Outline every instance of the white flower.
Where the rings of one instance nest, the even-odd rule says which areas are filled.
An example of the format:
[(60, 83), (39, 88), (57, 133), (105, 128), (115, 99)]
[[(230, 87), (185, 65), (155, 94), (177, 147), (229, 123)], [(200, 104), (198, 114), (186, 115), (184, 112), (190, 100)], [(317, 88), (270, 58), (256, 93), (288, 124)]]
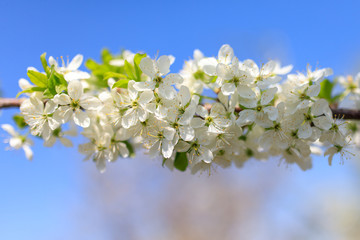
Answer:
[[(353, 157), (358, 156), (359, 152), (352, 148), (352, 147), (349, 142), (344, 142), (343, 145), (334, 145), (326, 150), (324, 154), (324, 156), (328, 156), (328, 162), (331, 167), (334, 155), (338, 154), (339, 152), (340, 156), (340, 163), (343, 164), (344, 164), (344, 159), (349, 159)], [(352, 152), (356, 152), (356, 154), (354, 153)]]
[(214, 133), (222, 133), (226, 127), (230, 126), (231, 122), (231, 120), (226, 117), (225, 114), (225, 109), (223, 105), (219, 103), (214, 103), (210, 111), (210, 114), (209, 111), (204, 107), (199, 105), (197, 108), (196, 112), (199, 116), (192, 119), (191, 124), (192, 127), (196, 128), (200, 128), (204, 126), (208, 127), (208, 131)]
[(134, 59), (135, 55), (135, 54), (128, 50), (126, 50), (122, 52), (121, 57), (120, 59), (114, 59), (110, 60), (109, 64), (115, 66), (119, 67), (124, 66), (125, 62), (125, 60), (130, 63), (132, 63)]
[(97, 168), (101, 173), (105, 172), (106, 166), (106, 162), (113, 160), (113, 153), (111, 149), (110, 150), (111, 144), (112, 132), (107, 131), (107, 127), (104, 128), (97, 124), (92, 124), (90, 128), (85, 129), (85, 130), (82, 134), (90, 139), (89, 143), (79, 145), (79, 152), (86, 155), (85, 161), (92, 158), (95, 163)]
[(73, 147), (73, 145), (70, 139), (69, 139), (64, 136), (76, 136), (77, 134), (76, 125), (75, 127), (73, 123), (71, 124), (70, 125), (70, 129), (66, 131), (62, 131), (62, 128), (60, 127), (51, 132), (51, 136), (46, 140), (44, 140), (44, 146), (48, 147), (52, 147), (56, 142), (56, 140), (58, 140), (66, 147)]
[(146, 146), (149, 150), (149, 154), (153, 157), (161, 153), (164, 158), (169, 158), (172, 156), (175, 145), (178, 140), (178, 136), (174, 133), (176, 133), (176, 130), (168, 126), (165, 122), (160, 121), (156, 124), (150, 129), (148, 133), (148, 137), (146, 140)]
[[(183, 78), (178, 74), (168, 74), (170, 71), (170, 66), (171, 62), (169, 56), (162, 56), (157, 60), (153, 60), (148, 57), (143, 58), (140, 63), (139, 66), (143, 73), (150, 77), (150, 80), (145, 82), (137, 82), (134, 84), (134, 88), (139, 91), (152, 90), (158, 87), (158, 93), (162, 98), (169, 99), (173, 99), (176, 95), (176, 90), (171, 86), (175, 84), (180, 84), (183, 82)], [(162, 77), (168, 75), (164, 78)]]
[(96, 110), (101, 104), (100, 100), (93, 96), (85, 95), (83, 92), (83, 87), (80, 81), (73, 81), (69, 82), (68, 89), (68, 94), (62, 93), (55, 96), (54, 99), (55, 102), (60, 105), (57, 116), (62, 119), (64, 124), (72, 118), (76, 124), (81, 127), (86, 128), (90, 126), (90, 119), (88, 115), (84, 110)]
[(197, 137), (194, 141), (190, 142), (180, 141), (177, 147), (178, 151), (183, 152), (187, 152), (188, 159), (191, 165), (195, 166), (197, 164), (203, 161), (203, 162), (207, 163), (211, 163), (214, 157), (212, 151), (206, 146), (210, 144), (208, 137), (207, 131), (203, 129), (200, 129), (197, 133)]
[(35, 97), (31, 97), (30, 99), (23, 102), (21, 107), (21, 111), (27, 124), (30, 126), (32, 134), (35, 135), (42, 136), (46, 141), (51, 136), (51, 132), (60, 126), (60, 120), (53, 116), (57, 115), (54, 113), (57, 107), (57, 105), (54, 101), (50, 100), (45, 103), (45, 108), (43, 102), (39, 99)]
[(14, 128), (9, 124), (3, 124), (2, 123), (1, 128), (8, 133), (11, 137), (5, 142), (8, 142), (10, 146), (10, 149), (15, 149), (17, 150), (21, 148), (24, 150), (26, 158), (31, 161), (33, 157), (33, 153), (30, 147), (33, 144), (32, 141), (25, 136), (20, 135), (18, 132), (16, 132)]
[(228, 65), (233, 61), (234, 55), (233, 49), (227, 44), (223, 44), (218, 53), (218, 57), (217, 59), (213, 58), (206, 58), (200, 61), (200, 63), (203, 67), (205, 73), (211, 76), (216, 76), (217, 74), (217, 67), (218, 63)]
[(124, 112), (121, 121), (122, 126), (127, 129), (135, 125), (138, 121), (143, 122), (148, 118), (148, 113), (147, 106), (149, 102), (153, 100), (154, 96), (153, 92), (150, 90), (146, 90), (139, 94), (139, 93), (134, 87), (135, 81), (131, 80), (128, 84), (128, 95), (124, 94), (120, 95), (123, 101), (119, 103), (120, 109), (124, 109)]
[(77, 69), (81, 66), (81, 65), (83, 61), (83, 55), (79, 54), (78, 54), (69, 62), (65, 63), (63, 58), (61, 56), (62, 66), (59, 65), (57, 61), (51, 55), (49, 58), (49, 62), (50, 66), (54, 65), (56, 71), (64, 75), (65, 80), (69, 81), (87, 79), (91, 77), (87, 72), (84, 72)]
[[(236, 122), (239, 126), (243, 126), (248, 125), (254, 122), (259, 125), (265, 127), (269, 127), (272, 125), (272, 121), (275, 121), (278, 117), (278, 109), (275, 107), (270, 105), (271, 101), (273, 100), (275, 95), (277, 91), (277, 88), (270, 88), (262, 93), (261, 98), (257, 106), (253, 106), (256, 104), (257, 100), (253, 99), (254, 104), (246, 105), (250, 107), (240, 112), (239, 117)], [(244, 103), (241, 100), (240, 103)]]
[(277, 75), (277, 72), (282, 72), (280, 71), (279, 70), (278, 63), (274, 61), (270, 61), (268, 62), (259, 69), (258, 65), (253, 61), (248, 59), (243, 62), (243, 66), (249, 73), (254, 79), (257, 86), (262, 90), (266, 89), (269, 86), (273, 84), (278, 83), (281, 79), (281, 77)]
[[(314, 103), (313, 106), (303, 111), (299, 111), (293, 116), (300, 124), (297, 135), (299, 138), (306, 139), (311, 137), (314, 128), (316, 127), (323, 130), (329, 130), (332, 125), (332, 116), (331, 111), (326, 100), (320, 99)], [(314, 127), (311, 125), (314, 124)]]

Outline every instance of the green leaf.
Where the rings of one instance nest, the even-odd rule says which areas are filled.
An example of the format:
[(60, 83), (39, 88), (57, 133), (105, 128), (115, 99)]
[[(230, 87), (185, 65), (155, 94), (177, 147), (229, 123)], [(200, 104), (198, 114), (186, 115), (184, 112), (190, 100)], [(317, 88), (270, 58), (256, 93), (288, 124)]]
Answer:
[(111, 53), (108, 49), (103, 49), (101, 53), (101, 58), (104, 63), (109, 63), (110, 61), (111, 59), (112, 61), (113, 57)]
[(214, 76), (211, 80), (210, 82), (213, 83), (215, 83), (217, 79), (218, 76)]
[(28, 126), (25, 121), (23, 116), (19, 115), (14, 115), (13, 118), (14, 121), (18, 127), (18, 128), (22, 129)]
[(40, 57), (40, 58), (43, 68), (47, 75), (50, 75), (50, 69), (47, 62), (46, 57), (46, 52), (44, 52)]
[(138, 82), (141, 81), (141, 76), (142, 72), (139, 66), (140, 63), (143, 58), (146, 57), (146, 54), (141, 54), (137, 53), (134, 58), (134, 64), (136, 79), (134, 80)]
[(104, 80), (108, 80), (110, 78), (123, 79), (127, 79), (127, 76), (123, 74), (114, 72), (106, 72), (104, 75)]
[(88, 69), (93, 71), (97, 69), (99, 65), (100, 64), (98, 64), (92, 59), (88, 59), (85, 63), (85, 65)]
[(177, 152), (175, 158), (174, 163), (174, 167), (179, 170), (181, 171), (185, 171), (188, 165), (188, 161), (186, 152)]
[(326, 99), (329, 103), (332, 103), (332, 91), (334, 87), (335, 83), (332, 82), (327, 79), (324, 79), (321, 84), (321, 88), (320, 92), (319, 97), (322, 98)]
[(127, 74), (129, 79), (134, 80), (136, 79), (134, 75), (133, 66), (126, 60), (125, 59), (124, 67), (126, 74)]
[(55, 86), (56, 93), (58, 94), (63, 92), (67, 90), (67, 87), (63, 85), (59, 85)]
[(20, 92), (16, 95), (16, 98), (18, 98), (21, 94), (26, 93), (30, 93), (39, 91), (37, 92), (43, 92), (47, 89), (46, 88), (38, 87), (32, 87), (27, 89), (26, 89)]
[(129, 79), (120, 79), (120, 80), (113, 84), (112, 88), (117, 88), (115, 87), (120, 88), (125, 88), (125, 90), (128, 86)]
[(28, 70), (27, 74), (30, 79), (30, 81), (34, 84), (39, 87), (47, 87), (47, 76), (39, 72), (31, 70)]
[(140, 63), (143, 58), (147, 56), (147, 54), (145, 53), (142, 54), (138, 53), (134, 56), (134, 64), (135, 64), (139, 66)]
[(129, 156), (131, 157), (135, 157), (135, 153), (134, 148), (131, 144), (132, 143), (127, 142), (129, 141), (124, 141), (124, 144), (125, 142), (127, 149), (128, 147), (129, 152)]

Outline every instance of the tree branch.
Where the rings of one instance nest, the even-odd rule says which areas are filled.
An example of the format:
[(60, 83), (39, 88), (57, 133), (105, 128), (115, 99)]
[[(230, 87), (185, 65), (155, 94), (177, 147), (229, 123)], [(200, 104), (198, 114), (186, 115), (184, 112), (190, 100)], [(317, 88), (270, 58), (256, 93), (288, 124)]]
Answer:
[(20, 107), (21, 103), (25, 100), (24, 99), (20, 99), (6, 98), (0, 98), (0, 109), (3, 108), (9, 108), (16, 107)]
[[(344, 109), (335, 108), (331, 108), (333, 115), (334, 118), (338, 118), (348, 120), (360, 120), (360, 110)], [(212, 105), (210, 104), (205, 104), (204, 107), (208, 110), (210, 110)], [(243, 110), (239, 107), (235, 107), (235, 112), (240, 112)]]
[[(342, 118), (348, 120), (360, 120), (360, 111), (358, 110), (345, 109), (331, 108), (333, 115), (334, 118)], [(3, 98), (0, 98), (0, 109), (2, 108), (6, 108), (19, 107), (24, 100), (24, 99)], [(204, 104), (205, 108), (209, 110), (211, 109), (211, 104)], [(240, 112), (242, 108), (236, 107), (235, 110), (236, 112)]]

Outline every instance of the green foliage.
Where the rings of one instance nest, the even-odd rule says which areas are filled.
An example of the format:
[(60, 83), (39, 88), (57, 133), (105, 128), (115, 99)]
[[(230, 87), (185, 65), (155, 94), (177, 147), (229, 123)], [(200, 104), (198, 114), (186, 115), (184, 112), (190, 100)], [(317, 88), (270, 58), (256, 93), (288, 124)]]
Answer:
[(16, 124), (18, 128), (22, 129), (26, 127), (27, 127), (27, 125), (25, 121), (23, 116), (19, 115), (15, 115), (14, 114), (13, 119)]
[(343, 94), (339, 94), (334, 96), (332, 94), (333, 90), (337, 83), (336, 82), (325, 79), (325, 80), (321, 82), (321, 88), (320, 92), (319, 97), (322, 98), (326, 99), (329, 103), (330, 104), (336, 103), (336, 102), (340, 101), (341, 98), (344, 97)]
[(325, 99), (330, 103), (332, 102), (332, 91), (335, 85), (335, 83), (330, 81), (331, 80), (325, 79), (321, 84), (321, 88), (319, 96), (320, 98), (324, 98)]
[(134, 148), (130, 142), (128, 141), (124, 141), (124, 144), (125, 142), (127, 149), (128, 147), (129, 152), (129, 156), (131, 157), (135, 157), (135, 152)]
[(175, 158), (174, 163), (174, 167), (180, 171), (185, 171), (187, 169), (188, 163), (187, 153), (185, 152), (177, 152)]
[(41, 62), (46, 74), (32, 70), (28, 70), (27, 74), (30, 80), (35, 86), (27, 89), (18, 93), (17, 97), (24, 93), (43, 92), (45, 97), (51, 99), (57, 94), (67, 90), (67, 86), (68, 84), (63, 75), (55, 71), (55, 66), (51, 66), (50, 69), (46, 60), (46, 53), (43, 53), (40, 58)]
[(104, 49), (101, 54), (101, 58), (102, 62), (98, 63), (92, 59), (86, 61), (85, 65), (92, 73), (92, 77), (88, 81), (89, 83), (94, 85), (100, 88), (108, 88), (107, 81), (109, 78), (113, 78), (118, 81), (112, 87), (126, 88), (129, 80), (141, 81), (142, 72), (139, 66), (141, 59), (147, 55), (145, 54), (139, 54), (139, 53), (134, 56), (134, 62), (130, 63), (126, 59), (123, 66), (116, 66), (110, 65), (110, 61), (116, 59), (123, 59), (122, 55), (113, 55), (108, 49)]
[(47, 80), (48, 80), (46, 75), (42, 73), (32, 70), (28, 70), (27, 74), (31, 82), (35, 85), (39, 87), (47, 87)]

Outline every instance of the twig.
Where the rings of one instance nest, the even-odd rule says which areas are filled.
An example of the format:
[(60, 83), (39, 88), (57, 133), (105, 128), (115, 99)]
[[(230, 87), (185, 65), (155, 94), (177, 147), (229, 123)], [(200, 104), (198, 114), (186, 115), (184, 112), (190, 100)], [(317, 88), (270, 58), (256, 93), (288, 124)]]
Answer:
[[(334, 118), (338, 118), (348, 120), (360, 120), (360, 112), (359, 110), (343, 109), (335, 108), (331, 108), (333, 115)], [(210, 110), (212, 105), (207, 103), (203, 106), (208, 110)], [(240, 112), (243, 110), (239, 107), (235, 107), (235, 112)]]
[(6, 98), (0, 98), (0, 109), (3, 108), (9, 108), (16, 107), (20, 107), (21, 103), (25, 100), (23, 99)]
[[(340, 118), (350, 120), (360, 120), (360, 111), (358, 110), (344, 109), (335, 108), (331, 108), (333, 115), (334, 118)], [(4, 98), (0, 98), (0, 109), (5, 108), (20, 107), (21, 103), (25, 100), (24, 99)], [(204, 107), (209, 110), (211, 109), (211, 104), (205, 104)], [(240, 107), (236, 107), (234, 111), (239, 112), (242, 110)]]

